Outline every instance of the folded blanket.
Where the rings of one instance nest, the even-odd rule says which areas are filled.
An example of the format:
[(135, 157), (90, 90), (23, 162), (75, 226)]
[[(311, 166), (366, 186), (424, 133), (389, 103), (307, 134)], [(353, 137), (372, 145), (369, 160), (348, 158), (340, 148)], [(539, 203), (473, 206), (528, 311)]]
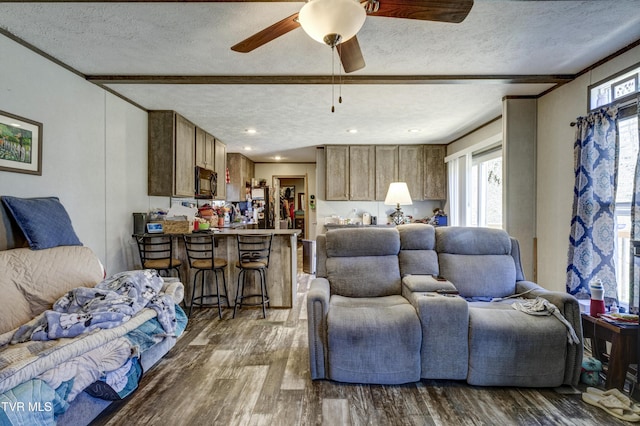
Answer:
[(551, 303), (547, 300), (541, 297), (536, 297), (536, 299), (524, 302), (517, 302), (512, 305), (513, 308), (519, 311), (532, 315), (547, 316), (552, 315), (558, 319), (567, 329), (567, 336), (569, 344), (579, 344), (580, 342), (572, 325), (569, 323), (556, 306)]
[(98, 328), (107, 329), (119, 326), (146, 307), (156, 310), (158, 319), (167, 334), (171, 335), (175, 332), (176, 322), (174, 300), (169, 296), (159, 293), (163, 285), (163, 280), (156, 270), (142, 270), (140, 271), (127, 271), (116, 274), (104, 280), (93, 288), (80, 287), (72, 290), (55, 302), (51, 311), (47, 310), (37, 323), (32, 322), (19, 328), (12, 338), (13, 344), (33, 340), (38, 341), (74, 337)]

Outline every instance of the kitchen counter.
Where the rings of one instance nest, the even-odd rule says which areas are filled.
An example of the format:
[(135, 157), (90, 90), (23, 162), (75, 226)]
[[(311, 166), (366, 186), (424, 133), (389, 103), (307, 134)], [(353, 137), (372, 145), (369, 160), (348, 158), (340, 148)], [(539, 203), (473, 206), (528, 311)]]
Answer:
[[(230, 305), (233, 306), (236, 294), (238, 274), (239, 271), (235, 264), (238, 259), (237, 235), (248, 234), (274, 235), (272, 243), (270, 262), (267, 272), (267, 289), (270, 299), (270, 308), (290, 308), (294, 307), (297, 280), (297, 235), (302, 231), (294, 229), (258, 229), (216, 228), (215, 230), (194, 232), (190, 235), (215, 235), (216, 239), (215, 257), (226, 259), (228, 264), (225, 270), (225, 275)], [(190, 305), (193, 288), (193, 276), (196, 271), (189, 268), (189, 264), (181, 234), (171, 234), (173, 238), (174, 250), (178, 258), (182, 261), (181, 274), (183, 283), (185, 287), (185, 305)], [(258, 283), (253, 282), (253, 274), (247, 274), (246, 294), (260, 292), (255, 288), (250, 288)], [(212, 274), (208, 273), (207, 280), (211, 286), (209, 290), (213, 293), (215, 286)], [(149, 235), (170, 235), (168, 234), (145, 234)]]

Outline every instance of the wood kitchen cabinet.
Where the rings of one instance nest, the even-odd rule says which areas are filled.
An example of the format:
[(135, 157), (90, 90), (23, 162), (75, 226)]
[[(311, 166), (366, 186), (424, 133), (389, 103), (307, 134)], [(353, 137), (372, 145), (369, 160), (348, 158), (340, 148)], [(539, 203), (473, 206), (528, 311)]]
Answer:
[(226, 200), (234, 202), (235, 201), (246, 201), (246, 188), (250, 183), (254, 175), (255, 166), (253, 161), (241, 154), (235, 153), (229, 153), (227, 156), (227, 163), (229, 170), (230, 183), (226, 183)]
[(212, 135), (197, 127), (196, 126), (195, 139), (195, 165), (207, 169), (214, 170), (214, 161), (215, 139)]
[(398, 145), (377, 145), (375, 148), (375, 168), (374, 172), (375, 176), (375, 200), (384, 202), (390, 183), (398, 181)]
[(226, 145), (218, 139), (214, 139), (214, 170), (217, 174), (217, 193), (214, 198), (218, 200), (226, 200), (227, 195), (226, 186), (226, 178), (227, 160)]
[(325, 147), (326, 180), (325, 191), (326, 200), (333, 201), (345, 201), (349, 199), (349, 145), (329, 145)]
[(196, 126), (188, 120), (173, 111), (149, 111), (148, 116), (148, 194), (154, 196), (173, 196), (190, 197), (194, 196), (194, 161)]
[(423, 149), (423, 145), (400, 145), (398, 153), (399, 162), (398, 175), (398, 181), (407, 183), (412, 201), (420, 201), (424, 199), (424, 194)]
[(368, 145), (353, 145), (349, 147), (349, 199), (356, 201), (369, 201), (373, 199), (375, 195), (375, 150), (374, 146)]
[(424, 161), (424, 200), (445, 200), (447, 197), (447, 173), (445, 161), (446, 153), (446, 145), (423, 145)]
[(343, 201), (347, 200), (360, 201), (384, 201), (390, 183), (398, 181), (406, 182), (413, 201), (432, 200), (445, 200), (447, 196), (447, 173), (444, 161), (446, 154), (446, 145), (326, 145), (325, 150), (325, 159), (326, 201)]

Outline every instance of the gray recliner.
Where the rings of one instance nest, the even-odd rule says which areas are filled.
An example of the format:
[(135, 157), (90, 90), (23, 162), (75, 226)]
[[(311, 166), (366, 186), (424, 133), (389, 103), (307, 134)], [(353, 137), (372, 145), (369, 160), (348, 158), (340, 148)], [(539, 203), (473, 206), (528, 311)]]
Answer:
[[(312, 281), (307, 297), (311, 378), (358, 383), (398, 384), (425, 379), (444, 379), (465, 380), (472, 385), (546, 387), (578, 384), (582, 355), (582, 334), (579, 306), (575, 298), (565, 293), (551, 292), (525, 279), (521, 267), (518, 243), (504, 231), (484, 228), (445, 227), (435, 228), (421, 223), (388, 228), (364, 228), (331, 230), (317, 238), (317, 278)], [(532, 315), (513, 308), (512, 303), (525, 304), (542, 297), (555, 306), (566, 321), (562, 323), (557, 317)], [(437, 290), (459, 291), (460, 296), (441, 294)], [(575, 331), (573, 342), (568, 339), (570, 327)], [(437, 274), (444, 277), (444, 281), (436, 279)], [(509, 298), (518, 294), (522, 299)]]
[(389, 228), (373, 233), (362, 232), (358, 229), (345, 229), (327, 232), (326, 236), (318, 236), (318, 243), (323, 258), (318, 273), (319, 278), (315, 279), (308, 294), (308, 305), (311, 375), (313, 379), (325, 378), (341, 382), (395, 384), (419, 381), (421, 372), (420, 351), (422, 340), (420, 320), (413, 306), (401, 295), (402, 289), (398, 258), (400, 243), (397, 229)]
[[(554, 305), (572, 326), (581, 342), (581, 321), (578, 303), (574, 297), (565, 293), (549, 291), (532, 282), (525, 280), (520, 261), (518, 242), (502, 230), (485, 228), (459, 227), (442, 227), (436, 229), (436, 250), (438, 254), (440, 273), (455, 285), (461, 296), (473, 300), (468, 303), (469, 317), (469, 365), (467, 382), (474, 385), (497, 386), (555, 387), (564, 384), (577, 384), (579, 377), (582, 359), (582, 344), (568, 344), (567, 329), (555, 316), (535, 316), (513, 309), (512, 304), (534, 299), (539, 296), (546, 299)], [(482, 299), (511, 297), (520, 294), (520, 301), (514, 298), (490, 301)]]

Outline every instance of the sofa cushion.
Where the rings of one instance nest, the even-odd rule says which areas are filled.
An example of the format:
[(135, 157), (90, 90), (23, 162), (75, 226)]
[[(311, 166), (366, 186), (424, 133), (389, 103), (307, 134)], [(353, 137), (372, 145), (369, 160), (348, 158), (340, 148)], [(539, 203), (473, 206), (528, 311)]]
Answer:
[(64, 207), (56, 197), (34, 198), (27, 199), (7, 196), (3, 196), (2, 201), (13, 216), (18, 225), (24, 234), (31, 248), (37, 250), (66, 245), (82, 245), (74, 230), (69, 217)]
[(355, 299), (332, 295), (327, 318), (328, 354), (328, 378), (337, 381), (359, 383), (395, 384), (420, 381), (420, 364), (421, 330), (420, 321), (414, 308), (402, 296), (395, 296)]
[(16, 275), (15, 270), (10, 266), (10, 256), (0, 256), (0, 290), (2, 293), (2, 306), (0, 309), (0, 334), (6, 333), (16, 328), (29, 321), (32, 317), (30, 307), (23, 293), (16, 284)]
[(486, 303), (482, 308), (477, 304), (469, 307), (469, 368), (467, 382), (472, 385), (487, 386), (557, 387), (563, 384), (567, 346), (567, 329), (555, 316), (539, 316), (527, 314), (506, 306)]
[(387, 296), (401, 293), (401, 282), (398, 257), (394, 255), (392, 256), (335, 257), (326, 259), (327, 278), (331, 284), (331, 294), (335, 294), (348, 297), (372, 297)]
[(51, 308), (53, 303), (71, 289), (78, 287), (93, 287), (104, 278), (104, 273), (101, 263), (91, 249), (81, 246), (63, 246), (44, 250), (34, 251), (26, 248), (16, 249), (0, 253), (0, 259), (7, 255), (11, 260), (11, 266), (16, 272), (16, 285), (22, 292), (29, 304), (31, 317)]
[(510, 255), (455, 255), (442, 253), (438, 255), (440, 270), (440, 274), (452, 282), (462, 297), (505, 297), (515, 293), (516, 283), (515, 279), (516, 275), (513, 259)]
[(439, 227), (435, 229), (436, 237), (436, 251), (439, 253), (444, 253), (468, 255), (510, 255), (511, 251), (511, 241), (509, 236), (505, 230), (498, 229), (475, 227)]
[(502, 297), (515, 294), (516, 270), (514, 259), (511, 255), (511, 239), (505, 231), (498, 229), (471, 227), (441, 227), (436, 229), (436, 249), (438, 255), (440, 274), (453, 283), (463, 297)]
[(433, 226), (426, 224), (419, 224), (407, 224), (396, 226), (399, 233), (401, 245), (401, 250), (435, 250), (435, 229)]
[(400, 272), (402, 276), (413, 275), (439, 275), (439, 270), (437, 253), (433, 250), (401, 250), (398, 256), (400, 267)]
[(398, 231), (394, 228), (377, 228), (355, 228), (337, 229), (329, 230), (326, 234), (326, 249), (328, 257), (348, 257), (371, 256), (385, 256), (390, 255), (397, 256), (400, 249), (400, 241)]

